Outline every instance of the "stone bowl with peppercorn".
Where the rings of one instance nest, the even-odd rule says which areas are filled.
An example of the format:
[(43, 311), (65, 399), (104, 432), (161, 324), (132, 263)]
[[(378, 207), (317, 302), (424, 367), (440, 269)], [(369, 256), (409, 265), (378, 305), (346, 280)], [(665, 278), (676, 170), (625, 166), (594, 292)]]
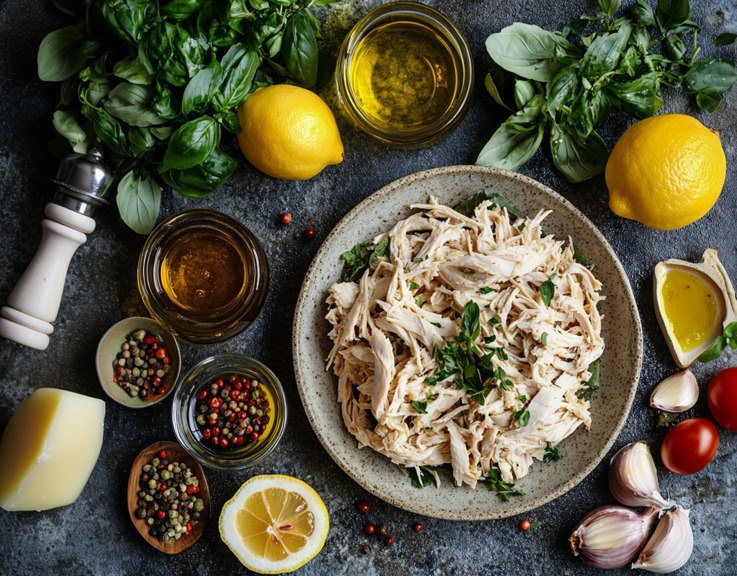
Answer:
[(120, 404), (133, 408), (144, 408), (160, 402), (169, 395), (174, 388), (180, 371), (180, 352), (178, 344), (174, 336), (154, 320), (143, 317), (131, 317), (117, 323), (106, 332), (98, 345), (96, 362), (98, 375), (102, 388), (109, 397)]

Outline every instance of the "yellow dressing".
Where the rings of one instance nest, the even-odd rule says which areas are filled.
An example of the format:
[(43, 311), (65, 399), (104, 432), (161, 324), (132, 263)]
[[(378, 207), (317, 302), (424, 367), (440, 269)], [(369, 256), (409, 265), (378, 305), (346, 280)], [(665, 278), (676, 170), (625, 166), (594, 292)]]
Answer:
[(680, 271), (671, 271), (666, 273), (661, 288), (660, 294), (663, 305), (663, 310), (671, 332), (675, 337), (682, 351), (689, 352), (700, 346), (711, 335), (717, 316), (717, 306), (714, 294), (704, 281), (689, 273)]

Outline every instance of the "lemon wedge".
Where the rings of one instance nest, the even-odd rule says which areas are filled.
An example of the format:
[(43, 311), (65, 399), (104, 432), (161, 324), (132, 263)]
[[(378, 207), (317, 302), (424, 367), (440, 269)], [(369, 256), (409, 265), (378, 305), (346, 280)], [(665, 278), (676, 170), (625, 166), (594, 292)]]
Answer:
[(252, 478), (243, 484), (232, 498), (224, 506), (220, 516), (219, 527), (222, 540), (248, 569), (263, 574), (274, 574), (292, 572), (305, 564), (320, 552), (328, 535), (329, 527), (329, 514), (320, 496), (308, 485), (299, 479), (282, 475), (260, 475)]

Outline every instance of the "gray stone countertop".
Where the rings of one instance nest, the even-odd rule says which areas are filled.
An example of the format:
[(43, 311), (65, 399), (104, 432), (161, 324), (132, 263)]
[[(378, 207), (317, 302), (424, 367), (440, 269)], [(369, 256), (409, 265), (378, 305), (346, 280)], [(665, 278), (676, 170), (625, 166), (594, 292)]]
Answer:
[[(611, 214), (603, 176), (572, 186), (556, 171), (542, 149), (521, 171), (563, 194), (599, 227), (625, 265), (643, 320), (645, 358), (640, 386), (630, 416), (610, 455), (579, 485), (560, 498), (523, 516), (488, 522), (453, 522), (420, 517), (393, 507), (367, 493), (341, 471), (318, 442), (301, 406), (292, 366), (291, 343), (292, 316), (304, 274), (325, 236), (352, 207), (382, 186), (402, 176), (433, 167), (473, 163), (482, 146), (506, 116), (485, 91), (482, 80), (491, 61), (483, 48), (486, 35), (518, 20), (557, 29), (581, 14), (598, 12), (595, 0), (548, 2), (540, 0), (443, 0), (428, 2), (450, 16), (468, 37), (475, 60), (477, 79), (473, 106), (458, 130), (433, 147), (409, 151), (386, 148), (366, 138), (337, 115), (345, 147), (345, 161), (302, 183), (270, 179), (246, 164), (220, 190), (197, 202), (166, 191), (160, 217), (194, 206), (217, 209), (238, 218), (260, 238), (273, 272), (269, 299), (259, 319), (248, 331), (223, 344), (204, 346), (182, 345), (184, 371), (211, 353), (242, 352), (263, 361), (277, 374), (285, 388), (290, 410), (289, 425), (278, 451), (254, 469), (237, 473), (208, 471), (214, 517), (199, 544), (174, 557), (162, 555), (143, 541), (130, 522), (126, 507), (126, 487), (130, 466), (140, 450), (158, 440), (174, 440), (169, 401), (139, 412), (108, 401), (104, 442), (98, 464), (79, 500), (73, 505), (41, 513), (0, 511), (0, 574), (109, 575), (248, 574), (219, 538), (216, 520), (225, 501), (252, 475), (276, 473), (297, 476), (313, 486), (327, 503), (332, 527), (323, 551), (295, 574), (428, 575), (514, 574), (567, 575), (596, 573), (572, 556), (566, 540), (577, 521), (592, 508), (614, 502), (607, 485), (608, 460), (623, 444), (646, 439), (654, 450), (663, 491), (690, 511), (696, 546), (690, 562), (677, 573), (710, 576), (737, 574), (734, 561), (737, 550), (737, 435), (721, 429), (719, 450), (713, 462), (701, 473), (682, 477), (669, 473), (660, 463), (659, 448), (666, 431), (657, 429), (646, 408), (653, 386), (676, 369), (656, 321), (652, 298), (652, 270), (657, 261), (672, 257), (697, 261), (705, 248), (716, 248), (733, 280), (737, 280), (737, 196), (737, 90), (730, 91), (715, 114), (704, 113), (679, 92), (665, 90), (666, 111), (688, 113), (719, 132), (728, 160), (728, 176), (721, 198), (707, 216), (682, 230), (658, 232)], [(0, 304), (4, 302), (38, 247), (44, 205), (50, 200), (56, 161), (45, 146), (54, 133), (51, 117), (60, 87), (37, 80), (36, 51), (45, 34), (67, 23), (48, 0), (0, 0)], [(50, 347), (43, 353), (0, 340), (0, 430), (31, 391), (42, 386), (53, 386), (105, 399), (94, 369), (94, 354), (99, 338), (114, 323), (128, 316), (147, 315), (136, 286), (136, 262), (144, 241), (121, 224), (114, 208), (97, 213), (98, 228), (74, 256)], [(737, 30), (737, 11), (733, 2), (693, 0), (692, 8), (704, 31), (698, 37), (705, 55), (737, 59), (736, 47), (714, 48), (710, 43), (719, 32)], [(350, 26), (378, 2), (346, 0), (318, 11), (325, 25), (325, 46), (335, 49)], [(685, 415), (710, 418), (705, 391), (713, 375), (737, 361), (729, 350), (718, 361), (693, 367), (702, 391), (698, 404)], [(613, 113), (601, 132), (610, 148), (632, 120)], [(362, 532), (365, 522), (386, 523), (397, 542), (390, 548)], [(537, 531), (524, 533), (517, 527), (522, 519), (543, 522)], [(289, 228), (278, 223), (278, 215), (286, 210), (294, 216)], [(318, 236), (310, 242), (301, 235), (308, 224), (314, 225)], [(372, 506), (368, 517), (356, 509), (361, 499)], [(416, 520), (425, 523), (422, 534), (411, 531)], [(322, 96), (338, 111), (328, 90)], [(627, 566), (613, 574), (630, 574)]]

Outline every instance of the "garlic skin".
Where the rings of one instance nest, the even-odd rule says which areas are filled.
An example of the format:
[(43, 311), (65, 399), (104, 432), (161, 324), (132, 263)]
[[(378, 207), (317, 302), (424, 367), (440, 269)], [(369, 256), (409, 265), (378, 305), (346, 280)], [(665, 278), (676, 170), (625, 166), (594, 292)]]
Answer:
[(697, 402), (699, 395), (699, 388), (696, 378), (690, 370), (686, 369), (675, 373), (661, 381), (651, 394), (650, 403), (651, 407), (667, 412), (676, 413), (681, 413), (693, 407)]
[(677, 570), (687, 563), (693, 551), (693, 535), (689, 519), (689, 511), (679, 506), (671, 511), (666, 512), (658, 524), (653, 535), (639, 555), (637, 562), (632, 564), (633, 569), (643, 569), (655, 573), (669, 573)]
[(610, 490), (617, 501), (628, 506), (656, 506), (660, 508), (667, 508), (673, 506), (673, 502), (665, 500), (660, 493), (656, 468), (647, 443), (640, 441), (628, 445), (621, 449), (612, 459), (608, 477)]
[(609, 505), (600, 507), (590, 512), (578, 523), (569, 539), (573, 554), (580, 557), (587, 564), (595, 568), (606, 569), (621, 567), (635, 559), (646, 544), (658, 514), (658, 507), (649, 507), (641, 514), (621, 506)]

